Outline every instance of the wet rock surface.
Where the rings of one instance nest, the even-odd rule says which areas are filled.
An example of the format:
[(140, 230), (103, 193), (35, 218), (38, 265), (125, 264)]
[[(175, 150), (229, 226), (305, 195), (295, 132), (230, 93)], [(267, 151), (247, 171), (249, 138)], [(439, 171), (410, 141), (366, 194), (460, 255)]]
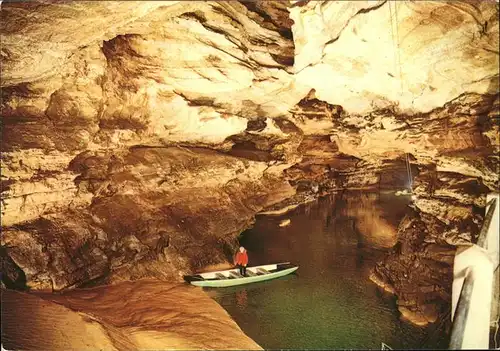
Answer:
[(425, 325), (436, 321), (438, 314), (447, 321), (446, 316), (449, 311), (449, 305), (451, 298), (452, 271), (455, 249), (452, 245), (429, 243), (425, 242), (426, 225), (415, 214), (406, 217), (402, 222), (398, 231), (398, 241), (394, 249), (385, 260), (377, 265), (372, 274), (371, 279), (387, 291), (396, 294), (398, 307), (403, 317), (418, 325)]
[(2, 289), (2, 343), (8, 349), (41, 350), (94, 349), (117, 350), (160, 349), (235, 349), (260, 350), (259, 346), (244, 334), (223, 308), (200, 290), (193, 287), (150, 280), (122, 283), (112, 286), (70, 291), (61, 295), (43, 293), (29, 294)]
[(235, 247), (237, 235), (252, 224), (255, 213), (340, 189), (399, 189), (409, 186), (408, 159), (414, 190), (413, 210), (398, 227), (377, 223), (391, 238), (385, 245), (396, 243), (390, 256), (374, 270), (374, 279), (398, 295), (403, 315), (432, 322), (437, 312), (432, 306), (435, 299), (449, 300), (453, 245), (475, 241), (484, 214), (485, 194), (499, 187), (498, 5), (490, 2), (466, 3), (319, 2), (244, 1), (238, 2), (142, 2), (126, 3), (3, 3), (0, 11), (2, 36), (2, 261), (3, 285), (22, 288), (59, 290), (101, 281), (111, 282), (148, 277), (179, 281), (182, 274), (227, 261)]
[(83, 152), (70, 163), (69, 169), (81, 174), (74, 179), (76, 191), (91, 194), (92, 200), (88, 207), (49, 214), (33, 221), (21, 223), (5, 228), (2, 239), (8, 255), (27, 272), (28, 286), (35, 288), (51, 288), (58, 290), (102, 277), (113, 271), (113, 280), (155, 276), (179, 281), (182, 272), (198, 269), (206, 265), (227, 261), (237, 244), (235, 237), (250, 224), (256, 212), (293, 194), (295, 190), (284, 180), (266, 172), (268, 165), (227, 156), (216, 151), (203, 149), (138, 147), (121, 154), (105, 152)]

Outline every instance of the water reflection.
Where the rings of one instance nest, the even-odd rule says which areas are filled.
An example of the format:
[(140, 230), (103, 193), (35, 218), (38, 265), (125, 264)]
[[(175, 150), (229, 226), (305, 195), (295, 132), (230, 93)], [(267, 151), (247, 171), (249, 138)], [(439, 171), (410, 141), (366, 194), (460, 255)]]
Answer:
[[(386, 194), (369, 194), (357, 192), (326, 197), (279, 217), (259, 217), (253, 228), (244, 233), (240, 241), (248, 249), (251, 265), (290, 261), (300, 265), (297, 275), (271, 281), (228, 289), (214, 289), (210, 293), (233, 317), (244, 331), (265, 348), (371, 348), (378, 349), (382, 341), (396, 348), (438, 348), (439, 341), (429, 340), (422, 344), (427, 331), (401, 322), (393, 299), (381, 293), (375, 285), (368, 279), (371, 269), (384, 253), (383, 249), (394, 243), (397, 225), (407, 210), (408, 199)], [(291, 225), (279, 228), (279, 223), (286, 218), (291, 218)]]
[(247, 291), (244, 289), (235, 292), (236, 302), (237, 306), (243, 309), (245, 309), (247, 306)]
[[(407, 199), (384, 194), (355, 192), (328, 196), (321, 199), (314, 203), (299, 207), (290, 214), (279, 217), (261, 217), (252, 229), (244, 233), (241, 239), (243, 245), (248, 249), (252, 265), (280, 261), (288, 261), (298, 257), (307, 256), (307, 267), (321, 267), (344, 263), (338, 261), (335, 257), (347, 255), (354, 265), (359, 268), (365, 267), (364, 263), (365, 257), (374, 252), (364, 249), (383, 249), (392, 247), (396, 243), (397, 225), (407, 209)], [(289, 227), (278, 227), (279, 222), (283, 219), (293, 217)]]

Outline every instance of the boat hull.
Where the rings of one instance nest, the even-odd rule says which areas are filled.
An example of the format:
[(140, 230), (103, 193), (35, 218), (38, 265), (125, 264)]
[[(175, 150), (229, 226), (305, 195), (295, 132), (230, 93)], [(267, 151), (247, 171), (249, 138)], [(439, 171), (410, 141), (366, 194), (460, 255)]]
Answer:
[(189, 282), (193, 285), (201, 287), (227, 287), (241, 285), (263, 281), (269, 280), (281, 277), (292, 273), (296, 271), (299, 267), (293, 267), (285, 269), (276, 272), (272, 272), (267, 274), (247, 277), (237, 278), (231, 279), (209, 280), (205, 280), (193, 281)]

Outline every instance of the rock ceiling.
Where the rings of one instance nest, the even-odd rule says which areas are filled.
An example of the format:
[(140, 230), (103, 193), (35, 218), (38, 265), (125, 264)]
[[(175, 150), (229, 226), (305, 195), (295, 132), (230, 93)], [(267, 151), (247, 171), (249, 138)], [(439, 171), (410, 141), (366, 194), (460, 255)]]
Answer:
[[(429, 229), (439, 220), (442, 240), (449, 240), (466, 219), (476, 224), (461, 230), (470, 241), (478, 226), (477, 208), (484, 207), (484, 193), (498, 188), (499, 31), (497, 2), (354, 1), (350, 2), (310, 1), (178, 2), (174, 1), (80, 2), (37, 2), (3, 2), (1, 6), (2, 166), (2, 253), (12, 284), (25, 279), (29, 287), (63, 289), (112, 273), (115, 280), (152, 276), (177, 280), (187, 270), (224, 261), (234, 245), (234, 237), (252, 223), (255, 213), (295, 195), (303, 182), (317, 182), (327, 189), (379, 186), (403, 187), (407, 182), (404, 156), (409, 153), (415, 178), (416, 207)], [(163, 233), (168, 233), (169, 245), (156, 250)]]

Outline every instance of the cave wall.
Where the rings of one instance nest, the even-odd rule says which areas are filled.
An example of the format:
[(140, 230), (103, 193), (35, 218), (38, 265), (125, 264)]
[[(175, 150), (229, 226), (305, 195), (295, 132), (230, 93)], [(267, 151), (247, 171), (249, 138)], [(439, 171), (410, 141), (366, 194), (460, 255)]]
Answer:
[[(256, 212), (300, 193), (309, 192), (315, 184), (323, 191), (350, 188), (399, 189), (408, 185), (405, 160), (409, 153), (415, 192), (414, 211), (406, 221), (426, 227), (424, 242), (446, 246), (475, 239), (487, 192), (498, 189), (499, 118), (498, 71), (498, 4), (487, 2), (332, 2), (324, 1), (132, 2), (52, 3), (39, 1), (27, 3), (3, 2), (0, 10), (2, 41), (2, 257), (5, 274), (24, 287), (56, 289), (79, 285), (106, 276), (112, 281), (150, 276), (174, 280), (186, 272), (226, 260), (236, 244), (236, 235), (250, 225)], [(379, 269), (380, 276), (400, 292), (406, 289), (395, 282), (409, 269), (412, 257), (426, 248), (402, 224), (399, 229), (400, 244), (391, 259), (398, 264), (384, 263), (389, 269)]]
[[(294, 190), (268, 162), (254, 161), (256, 152), (250, 149), (246, 157), (233, 157), (230, 152), (239, 141), (225, 140), (231, 136), (258, 139), (266, 154), (285, 135), (270, 119), (261, 132), (246, 131), (248, 122), (263, 116), (276, 116), (300, 99), (291, 93), (265, 103), (285, 83), (292, 84), (293, 47), (287, 8), (277, 3), (270, 15), (250, 3), (150, 3), (134, 2), (122, 7), (109, 3), (76, 4), (12, 3), (2, 5), (3, 60), (2, 85), (3, 154), (2, 159), (2, 222), (4, 229), (2, 240), (9, 257), (25, 272), (29, 287), (59, 289), (80, 284), (114, 272), (114, 279), (140, 278), (147, 275), (179, 280), (181, 273), (226, 260), (236, 244), (235, 236), (252, 222), (253, 215), (261, 209), (294, 194)], [(19, 25), (19, 20), (31, 13), (29, 29)], [(280, 150), (267, 161), (283, 158)], [(58, 33), (59, 28), (67, 28), (68, 34)], [(16, 276), (16, 270), (9, 269), (10, 275)], [(80, 25), (88, 29), (77, 30)]]

